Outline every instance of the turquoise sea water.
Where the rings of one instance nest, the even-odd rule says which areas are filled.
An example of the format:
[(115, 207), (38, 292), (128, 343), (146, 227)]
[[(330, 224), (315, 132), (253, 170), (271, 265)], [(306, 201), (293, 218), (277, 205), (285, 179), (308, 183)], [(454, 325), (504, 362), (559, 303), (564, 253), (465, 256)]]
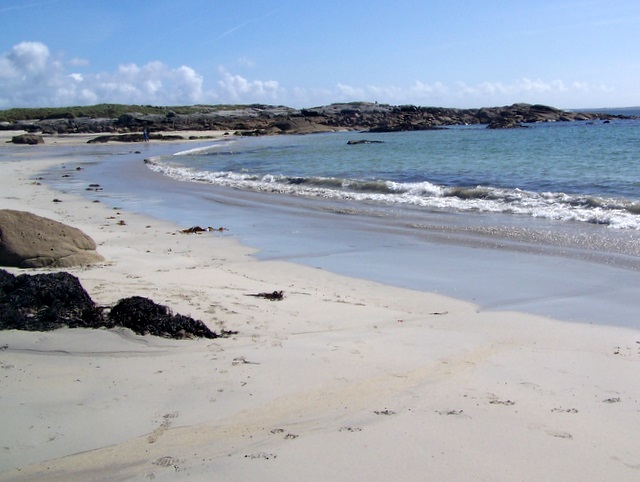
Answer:
[[(640, 164), (637, 153), (640, 142), (640, 120), (610, 122), (538, 124), (526, 129), (493, 131), (479, 127), (459, 127), (438, 131), (384, 134), (346, 132), (319, 135), (242, 138), (174, 144), (149, 143), (135, 146), (105, 145), (50, 150), (67, 164), (54, 168), (43, 177), (58, 190), (77, 193), (125, 211), (135, 211), (174, 222), (178, 226), (223, 226), (229, 231), (206, 235), (232, 237), (257, 250), (257, 258), (287, 260), (348, 275), (421, 291), (436, 292), (477, 303), (483, 309), (524, 311), (576, 321), (639, 327), (640, 299), (640, 220), (635, 208), (640, 201)], [(372, 139), (383, 143), (348, 145), (348, 140)], [(100, 190), (86, 190), (91, 183), (100, 183)], [(284, 278), (277, 290), (290, 285)], [(38, 146), (38, 152), (47, 152), (47, 146)], [(77, 160), (84, 168), (75, 170)]]
[[(149, 158), (147, 165), (153, 170), (180, 180), (232, 187), (236, 189), (324, 199), (355, 201), (387, 206), (402, 206), (450, 212), (479, 212), (598, 224), (614, 229), (640, 230), (640, 120), (609, 121), (535, 124), (523, 129), (490, 130), (480, 126), (464, 126), (432, 131), (374, 134), (347, 132), (328, 134), (230, 139), (169, 155)], [(351, 146), (348, 141), (373, 141)]]

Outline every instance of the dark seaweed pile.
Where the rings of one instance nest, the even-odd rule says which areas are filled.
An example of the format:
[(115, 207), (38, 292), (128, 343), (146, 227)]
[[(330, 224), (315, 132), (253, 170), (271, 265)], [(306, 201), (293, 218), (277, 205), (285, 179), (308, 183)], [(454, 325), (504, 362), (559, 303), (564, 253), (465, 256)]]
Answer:
[(94, 328), (104, 326), (104, 316), (102, 311), (93, 301), (81, 285), (77, 278), (67, 273), (58, 273), (14, 276), (4, 270), (0, 270), (0, 329), (18, 329), (32, 331), (48, 331), (67, 326), (73, 328), (79, 327)]
[(109, 312), (108, 318), (114, 325), (126, 327), (139, 334), (148, 334), (171, 338), (181, 338), (192, 337), (215, 338), (220, 336), (208, 329), (204, 323), (187, 316), (172, 313), (168, 307), (157, 304), (145, 297), (135, 296), (120, 300)]
[(16, 276), (4, 270), (0, 270), (0, 330), (50, 331), (64, 327), (77, 328), (112, 328), (118, 326), (128, 328), (137, 334), (144, 335), (149, 334), (169, 338), (178, 339), (200, 337), (211, 339), (236, 334), (227, 330), (219, 334), (210, 330), (203, 322), (184, 315), (175, 314), (167, 307), (156, 303), (149, 299), (137, 296), (122, 299), (111, 309), (96, 305), (74, 275), (64, 272), (30, 275), (24, 274)]

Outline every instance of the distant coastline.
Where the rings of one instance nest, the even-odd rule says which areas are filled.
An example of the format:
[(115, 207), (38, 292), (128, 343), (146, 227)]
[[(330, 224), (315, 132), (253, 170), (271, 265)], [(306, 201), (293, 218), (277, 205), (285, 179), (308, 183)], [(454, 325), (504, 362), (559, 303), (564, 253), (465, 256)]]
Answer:
[(622, 113), (614, 113), (607, 109), (587, 111), (563, 110), (544, 105), (519, 103), (508, 106), (468, 109), (381, 104), (368, 102), (351, 102), (301, 109), (260, 104), (244, 105), (204, 105), (167, 107), (107, 104), (79, 107), (31, 109), (11, 109), (0, 112), (0, 130), (56, 135), (77, 134), (98, 134), (91, 142), (104, 142), (113, 141), (136, 142), (144, 140), (143, 131), (148, 130), (152, 140), (176, 140), (175, 135), (168, 138), (158, 133), (173, 131), (220, 131), (243, 136), (259, 135), (304, 134), (345, 130), (369, 132), (391, 132), (433, 130), (456, 125), (482, 125), (498, 129), (523, 127), (534, 123), (609, 120), (635, 117), (635, 108), (617, 109)]
[(606, 114), (627, 116), (634, 117), (640, 116), (640, 106), (633, 106), (631, 107), (624, 107), (602, 108), (576, 109), (570, 109), (571, 111), (578, 112), (586, 112)]

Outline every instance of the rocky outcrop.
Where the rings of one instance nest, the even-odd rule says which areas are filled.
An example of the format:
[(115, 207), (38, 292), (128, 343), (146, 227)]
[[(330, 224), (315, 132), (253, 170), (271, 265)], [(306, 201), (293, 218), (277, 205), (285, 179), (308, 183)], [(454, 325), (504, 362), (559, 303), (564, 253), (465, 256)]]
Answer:
[(346, 145), (352, 145), (369, 144), (373, 144), (384, 143), (384, 141), (376, 140), (358, 139), (360, 140), (349, 140)]
[[(88, 141), (88, 143), (105, 143), (113, 141), (118, 142), (141, 142), (145, 141), (143, 133), (132, 133), (130, 134), (112, 134), (102, 135)], [(152, 140), (169, 141), (175, 141), (184, 140), (184, 137), (179, 135), (173, 135), (151, 134), (148, 138)]]
[(0, 210), (0, 266), (9, 266), (22, 268), (67, 267), (78, 265), (85, 265), (103, 261), (103, 257), (96, 252), (96, 244), (90, 237), (78, 229), (50, 219), (38, 216), (29, 212), (10, 210)]
[(516, 124), (546, 122), (603, 119), (622, 117), (605, 114), (576, 113), (565, 111), (542, 105), (514, 104), (510, 106), (474, 109), (463, 109), (432, 107), (421, 107), (409, 105), (400, 106), (366, 103), (353, 103), (349, 104), (338, 104), (302, 110), (301, 114), (313, 119), (316, 123), (325, 123), (336, 128), (348, 128), (373, 132), (386, 132), (430, 130), (456, 125), (488, 125), (493, 124), (494, 128), (515, 126)]
[[(152, 136), (164, 131), (189, 131), (221, 130), (249, 135), (301, 134), (342, 130), (353, 130), (375, 132), (386, 132), (430, 130), (456, 125), (490, 125), (494, 128), (507, 128), (527, 123), (577, 121), (601, 119), (606, 120), (625, 117), (599, 113), (571, 112), (544, 105), (516, 104), (508, 106), (474, 109), (462, 109), (406, 105), (396, 106), (375, 103), (355, 102), (351, 103), (339, 103), (300, 110), (283, 106), (253, 105), (225, 108), (218, 106), (196, 106), (187, 114), (169, 111), (165, 114), (148, 114), (133, 112), (122, 115), (114, 119), (63, 116), (3, 124), (0, 129), (22, 129), (32, 133), (41, 132), (48, 134), (88, 133), (107, 134), (115, 137), (100, 137), (101, 141), (112, 140), (142, 141), (141, 132), (146, 128)], [(120, 135), (133, 136), (127, 138)]]
[(527, 127), (516, 120), (508, 118), (498, 118), (500, 119), (495, 119), (490, 122), (487, 126), (488, 129), (503, 129), (522, 128)]

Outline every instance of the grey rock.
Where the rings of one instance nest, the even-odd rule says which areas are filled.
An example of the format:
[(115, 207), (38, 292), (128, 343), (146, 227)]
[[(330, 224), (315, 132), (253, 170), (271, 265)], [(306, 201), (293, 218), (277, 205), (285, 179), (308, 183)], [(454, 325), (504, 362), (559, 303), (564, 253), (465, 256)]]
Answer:
[(96, 252), (96, 244), (93, 239), (78, 229), (50, 219), (35, 215), (29, 212), (12, 210), (0, 210), (0, 266), (9, 266), (22, 268), (65, 267), (90, 264), (104, 261), (103, 257)]
[(44, 142), (42, 135), (34, 134), (21, 134), (23, 135), (13, 136), (11, 142), (15, 144), (26, 144), (30, 145), (43, 144)]

